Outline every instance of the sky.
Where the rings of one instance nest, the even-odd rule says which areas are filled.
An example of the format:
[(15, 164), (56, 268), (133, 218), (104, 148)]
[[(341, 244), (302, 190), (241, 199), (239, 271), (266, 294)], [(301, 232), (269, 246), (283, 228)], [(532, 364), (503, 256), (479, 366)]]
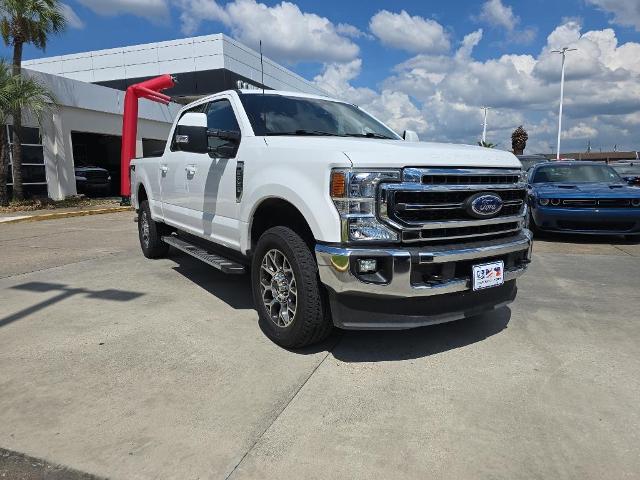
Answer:
[[(28, 46), (23, 57), (27, 59), (223, 32), (255, 49), (262, 39), (264, 53), (340, 98), (358, 104), (400, 132), (408, 128), (418, 132), (421, 140), (463, 143), (477, 143), (482, 133), (483, 106), (489, 107), (487, 140), (506, 150), (511, 150), (510, 132), (522, 124), (530, 136), (526, 153), (553, 152), (556, 148), (561, 62), (561, 56), (551, 52), (564, 46), (578, 49), (567, 56), (562, 151), (584, 152), (590, 143), (592, 150), (640, 150), (640, 0), (395, 0), (301, 0), (297, 1), (219, 0), (65, 0), (63, 7), (68, 20), (68, 31), (49, 40), (45, 53)], [(10, 59), (11, 51), (4, 46), (1, 54)]]

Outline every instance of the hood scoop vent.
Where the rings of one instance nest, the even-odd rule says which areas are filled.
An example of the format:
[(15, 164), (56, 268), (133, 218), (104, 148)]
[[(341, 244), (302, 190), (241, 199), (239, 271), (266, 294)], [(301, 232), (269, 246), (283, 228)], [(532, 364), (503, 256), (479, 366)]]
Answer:
[(576, 185), (564, 184), (557, 184), (556, 187), (560, 189), (577, 189), (577, 187)]

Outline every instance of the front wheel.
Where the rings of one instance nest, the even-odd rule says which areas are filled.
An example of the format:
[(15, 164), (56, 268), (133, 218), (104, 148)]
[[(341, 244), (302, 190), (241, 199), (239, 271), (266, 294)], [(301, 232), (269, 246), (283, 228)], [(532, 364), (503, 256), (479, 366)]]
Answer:
[(259, 239), (252, 263), (252, 287), (255, 306), (258, 313), (260, 326), (267, 336), (279, 345), (289, 348), (300, 348), (320, 341), (327, 337), (333, 328), (325, 295), (319, 279), (317, 265), (310, 248), (297, 233), (286, 227), (275, 227), (266, 231)]

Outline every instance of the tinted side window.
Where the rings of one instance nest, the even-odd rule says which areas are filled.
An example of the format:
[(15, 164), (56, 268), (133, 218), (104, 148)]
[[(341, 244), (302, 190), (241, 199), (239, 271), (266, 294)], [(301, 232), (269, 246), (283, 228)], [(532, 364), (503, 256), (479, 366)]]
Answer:
[(231, 105), (228, 100), (221, 100), (210, 103), (207, 111), (208, 127), (210, 129), (240, 132), (240, 129)]

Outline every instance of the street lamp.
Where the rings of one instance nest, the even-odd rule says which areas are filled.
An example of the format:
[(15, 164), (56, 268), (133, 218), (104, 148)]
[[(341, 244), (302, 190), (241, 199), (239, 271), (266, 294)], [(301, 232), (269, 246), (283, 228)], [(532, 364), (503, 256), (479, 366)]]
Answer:
[(557, 146), (556, 159), (560, 161), (560, 148), (561, 138), (562, 118), (563, 106), (564, 88), (565, 68), (565, 64), (566, 56), (567, 52), (575, 51), (578, 49), (565, 47), (560, 50), (555, 50), (550, 53), (562, 54), (561, 86), (560, 93), (559, 120), (558, 118), (558, 131)]
[(483, 133), (482, 134), (482, 141), (483, 147), (486, 143), (487, 123), (488, 109), (489, 111), (490, 107), (485, 106), (481, 108), (484, 110)]

